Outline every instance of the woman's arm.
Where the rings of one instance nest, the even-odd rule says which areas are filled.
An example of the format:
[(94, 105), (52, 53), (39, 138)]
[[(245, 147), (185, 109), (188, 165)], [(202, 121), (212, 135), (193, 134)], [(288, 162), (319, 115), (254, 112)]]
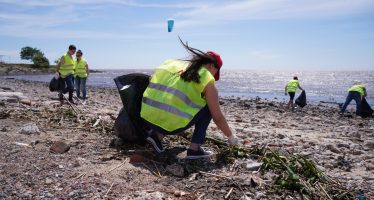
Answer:
[(60, 59), (60, 60), (57, 65), (56, 70), (56, 72), (59, 72), (60, 68), (64, 63), (64, 57), (63, 55)]
[(300, 90), (304, 90), (300, 85), (299, 83), (298, 85), (298, 87)]
[(205, 91), (205, 97), (207, 101), (208, 107), (212, 116), (213, 120), (218, 127), (223, 133), (225, 136), (229, 137), (234, 135), (231, 130), (223, 114), (222, 113), (219, 105), (218, 92), (214, 84), (210, 83), (206, 86)]

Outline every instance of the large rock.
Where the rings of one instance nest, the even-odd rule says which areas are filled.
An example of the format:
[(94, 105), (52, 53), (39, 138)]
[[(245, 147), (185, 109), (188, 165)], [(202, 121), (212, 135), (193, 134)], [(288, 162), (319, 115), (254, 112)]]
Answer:
[(32, 123), (30, 123), (25, 125), (19, 130), (20, 135), (21, 134), (29, 135), (34, 134), (39, 134), (40, 132), (40, 131), (36, 124)]
[(67, 153), (65, 152), (69, 151), (70, 147), (69, 145), (61, 141), (56, 141), (58, 142), (53, 143), (51, 147), (50, 146), (50, 151), (53, 153), (60, 153), (58, 154)]

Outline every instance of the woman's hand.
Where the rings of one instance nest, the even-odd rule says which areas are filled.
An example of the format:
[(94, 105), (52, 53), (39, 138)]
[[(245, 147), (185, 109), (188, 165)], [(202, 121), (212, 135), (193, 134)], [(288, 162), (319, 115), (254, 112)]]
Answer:
[(232, 135), (228, 137), (228, 141), (229, 145), (239, 145), (239, 139), (236, 135)]

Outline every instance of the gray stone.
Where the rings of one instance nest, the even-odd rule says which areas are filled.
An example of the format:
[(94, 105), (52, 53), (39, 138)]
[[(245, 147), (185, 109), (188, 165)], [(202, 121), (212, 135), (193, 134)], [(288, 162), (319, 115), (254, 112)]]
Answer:
[(337, 153), (337, 154), (340, 153), (340, 152), (341, 151), (334, 146), (335, 145), (329, 144), (325, 147), (332, 152)]
[(350, 151), (352, 155), (359, 155), (363, 154), (363, 151), (359, 150), (352, 150), (354, 151)]
[(247, 196), (248, 195), (244, 195), (239, 199), (242, 200), (251, 200), (253, 199)]
[(19, 99), (10, 97), (5, 100), (9, 103), (16, 103), (19, 101), (17, 100)]
[(19, 131), (20, 134), (30, 135), (33, 134), (39, 134), (40, 132), (39, 128), (35, 125), (37, 124), (31, 123), (24, 125)]
[(48, 184), (52, 184), (53, 182), (54, 181), (50, 178), (46, 178), (45, 183)]
[(150, 200), (148, 199), (157, 200), (161, 200), (165, 199), (164, 195), (161, 192), (157, 191), (153, 192), (141, 191), (137, 191), (134, 195), (130, 196), (124, 198), (124, 200)]
[(280, 139), (284, 139), (286, 136), (282, 134), (278, 134), (277, 137)]
[(180, 177), (184, 177), (184, 170), (183, 166), (182, 166), (178, 164), (174, 163), (174, 164), (166, 166), (166, 171), (170, 173), (175, 176)]
[(368, 164), (366, 167), (366, 171), (373, 171), (374, 169), (374, 165), (372, 164)]
[(248, 160), (245, 164), (247, 165), (245, 166), (247, 170), (252, 171), (258, 171), (260, 168), (262, 164), (263, 163), (252, 160)]
[(365, 142), (364, 145), (366, 147), (372, 150), (374, 149), (374, 140), (369, 140)]
[(345, 148), (349, 149), (350, 147), (350, 145), (345, 143), (340, 143), (336, 145), (338, 146), (337, 147), (341, 148)]

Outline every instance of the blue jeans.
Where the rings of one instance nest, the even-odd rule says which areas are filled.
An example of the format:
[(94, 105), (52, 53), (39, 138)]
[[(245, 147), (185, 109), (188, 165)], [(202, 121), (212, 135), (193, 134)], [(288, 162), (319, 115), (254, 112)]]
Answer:
[(195, 127), (191, 142), (194, 143), (199, 144), (203, 144), (205, 143), (206, 131), (210, 122), (212, 118), (211, 114), (209, 110), (208, 106), (206, 106), (200, 110), (193, 118), (189, 124), (184, 127), (178, 129), (173, 131), (167, 131), (160, 127), (149, 122), (145, 120), (143, 120), (145, 124), (149, 128), (158, 132), (165, 135), (174, 135), (184, 131), (191, 127), (193, 125), (195, 125)]
[(349, 92), (345, 102), (341, 110), (342, 113), (344, 113), (344, 112), (351, 101), (354, 100), (356, 103), (356, 114), (359, 115), (360, 115), (361, 109), (361, 96), (358, 92), (354, 92), (352, 91), (350, 92)]
[(73, 82), (74, 80), (74, 76), (71, 74), (62, 79), (65, 81), (67, 87), (62, 91), (62, 93), (66, 93), (69, 92), (69, 100), (73, 100), (72, 99), (74, 88)]
[(75, 85), (77, 97), (80, 97), (80, 90), (82, 90), (83, 99), (86, 99), (86, 82), (87, 78), (85, 76), (84, 78), (80, 77), (76, 76), (78, 77), (75, 77)]

